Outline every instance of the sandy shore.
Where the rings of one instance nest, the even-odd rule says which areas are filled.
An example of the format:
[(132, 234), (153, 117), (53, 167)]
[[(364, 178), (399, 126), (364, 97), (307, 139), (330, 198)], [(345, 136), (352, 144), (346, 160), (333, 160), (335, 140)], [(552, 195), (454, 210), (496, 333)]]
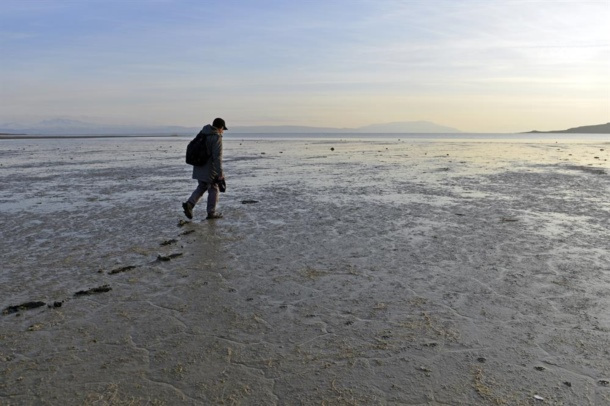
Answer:
[(0, 405), (610, 405), (610, 143), (418, 142), (403, 140), (225, 140), (228, 191), (221, 198), (222, 220), (205, 222), (203, 210), (197, 206), (193, 222), (185, 222), (179, 208), (194, 186), (187, 167), (180, 165), (185, 140), (83, 140), (69, 144), (62, 140), (0, 144), (3, 168), (0, 202), (2, 271), (0, 283)]

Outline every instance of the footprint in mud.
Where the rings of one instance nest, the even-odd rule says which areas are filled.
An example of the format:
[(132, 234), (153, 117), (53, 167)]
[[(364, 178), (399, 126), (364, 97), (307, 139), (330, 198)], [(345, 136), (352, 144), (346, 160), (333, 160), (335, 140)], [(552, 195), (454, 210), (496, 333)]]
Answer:
[(108, 292), (113, 289), (108, 285), (103, 285), (98, 287), (86, 290), (82, 290), (75, 293), (74, 296), (83, 296)]
[(13, 306), (9, 306), (3, 310), (2, 314), (5, 315), (16, 313), (22, 311), (35, 309), (41, 307), (45, 305), (49, 308), (58, 308), (63, 305), (64, 301), (55, 301), (52, 303), (47, 304), (47, 303), (40, 301), (30, 301), (22, 304)]
[(179, 257), (183, 255), (183, 253), (175, 253), (167, 256), (158, 255), (157, 260), (158, 261), (169, 261), (174, 258)]
[(538, 371), (545, 371), (546, 369), (545, 367), (541, 366), (535, 366), (534, 369), (536, 369)]
[(501, 222), (505, 223), (506, 222), (517, 222), (518, 220), (519, 219), (504, 217), (502, 217), (500, 221)]
[(29, 310), (44, 306), (47, 303), (40, 301), (31, 301), (29, 302), (23, 303), (19, 305), (9, 306), (3, 310), (2, 314), (5, 315), (19, 312), (20, 311)]
[(127, 266), (119, 268), (110, 271), (107, 273), (111, 275), (120, 273), (128, 271), (136, 268), (138, 266)]

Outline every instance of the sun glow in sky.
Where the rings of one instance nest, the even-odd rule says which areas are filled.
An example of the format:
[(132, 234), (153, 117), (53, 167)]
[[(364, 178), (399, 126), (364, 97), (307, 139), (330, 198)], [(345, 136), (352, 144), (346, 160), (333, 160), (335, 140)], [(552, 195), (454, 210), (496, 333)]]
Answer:
[(0, 7), (0, 124), (60, 117), (104, 123), (199, 126), (220, 115), (233, 125), (297, 125), (339, 127), (356, 127), (376, 123), (425, 120), (471, 132), (518, 132), (532, 129), (549, 130), (610, 122), (610, 0), (300, 0), (2, 0)]

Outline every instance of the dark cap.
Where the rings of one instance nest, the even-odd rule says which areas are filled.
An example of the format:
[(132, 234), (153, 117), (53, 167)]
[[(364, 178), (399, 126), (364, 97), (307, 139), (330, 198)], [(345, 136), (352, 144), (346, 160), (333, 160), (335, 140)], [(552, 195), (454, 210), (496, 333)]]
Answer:
[(228, 130), (228, 129), (226, 126), (225, 121), (221, 118), (217, 118), (215, 119), (214, 120), (212, 126), (219, 129)]

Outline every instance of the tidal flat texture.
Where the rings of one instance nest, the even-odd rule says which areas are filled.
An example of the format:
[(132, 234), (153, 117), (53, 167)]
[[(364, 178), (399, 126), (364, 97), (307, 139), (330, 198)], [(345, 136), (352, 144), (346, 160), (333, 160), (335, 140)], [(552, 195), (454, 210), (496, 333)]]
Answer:
[(609, 405), (610, 398), (610, 142), (554, 141), (383, 139), (263, 139), (226, 137), (224, 145), (227, 191), (219, 197), (224, 219), (205, 221), (205, 201), (195, 208), (192, 222), (183, 217), (181, 205), (196, 186), (183, 159), (187, 138), (0, 140), (0, 307), (0, 405)]

